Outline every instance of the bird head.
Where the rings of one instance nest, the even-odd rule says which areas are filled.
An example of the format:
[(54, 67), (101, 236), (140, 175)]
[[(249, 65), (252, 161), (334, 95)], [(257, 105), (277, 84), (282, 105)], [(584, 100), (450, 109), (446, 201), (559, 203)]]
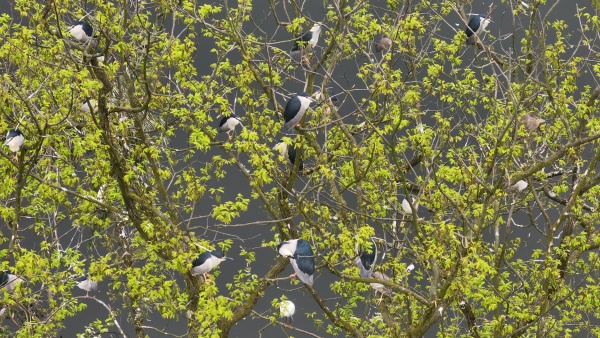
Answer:
[(300, 97), (305, 98), (311, 101), (312, 102), (316, 102), (317, 100), (311, 96), (311, 95), (306, 92), (300, 92), (296, 94), (298, 95), (296, 96)]
[(9, 143), (20, 136), (22, 137), (23, 135), (21, 131), (17, 129), (13, 129), (9, 130), (6, 136), (6, 139), (3, 145), (5, 146), (10, 144)]
[(218, 250), (215, 250), (211, 252), (212, 256), (216, 257), (217, 258), (221, 261), (226, 260), (226, 259), (233, 260), (233, 258), (225, 256), (222, 251)]
[(277, 151), (280, 155), (285, 156), (286, 156), (287, 152), (287, 145), (281, 138), (272, 148), (272, 150)]
[(278, 244), (277, 249), (280, 255), (284, 257), (288, 257), (290, 258), (294, 257), (294, 253), (291, 252), (288, 247), (284, 245), (288, 243), (286, 242), (282, 242)]

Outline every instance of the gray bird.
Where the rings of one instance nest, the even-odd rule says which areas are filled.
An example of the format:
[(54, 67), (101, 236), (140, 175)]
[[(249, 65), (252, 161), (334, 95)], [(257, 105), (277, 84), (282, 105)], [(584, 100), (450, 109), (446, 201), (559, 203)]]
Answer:
[(521, 119), (524, 126), (526, 130), (530, 133), (536, 130), (541, 124), (546, 122), (545, 120), (534, 114), (524, 114)]
[(392, 44), (392, 40), (385, 34), (383, 34), (381, 38), (375, 47), (376, 52), (388, 51), (391, 48)]
[[(393, 290), (388, 287), (382, 284), (378, 283), (370, 283), (371, 288), (375, 290), (376, 293), (379, 293), (384, 294), (390, 297), (393, 295)], [(373, 273), (372, 278), (378, 279), (383, 281), (385, 282), (389, 282), (390, 278), (384, 273), (377, 271)]]
[(76, 286), (81, 289), (87, 292), (85, 297), (88, 298), (89, 296), (89, 292), (94, 292), (98, 290), (98, 284), (97, 282), (92, 280), (86, 275), (84, 275), (76, 280)]

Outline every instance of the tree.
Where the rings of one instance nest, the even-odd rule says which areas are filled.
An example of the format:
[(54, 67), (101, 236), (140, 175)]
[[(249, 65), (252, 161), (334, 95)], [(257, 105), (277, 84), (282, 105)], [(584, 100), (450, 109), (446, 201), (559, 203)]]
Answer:
[[(598, 208), (598, 121), (599, 71), (595, 65), (598, 18), (593, 10), (539, 1), (506, 2), (485, 10), (467, 2), (359, 1), (333, 0), (315, 4), (274, 0), (265, 5), (247, 0), (210, 5), (189, 1), (123, 2), (55, 0), (34, 2), (16, 0), (0, 18), (2, 81), (0, 85), (1, 130), (20, 129), (27, 138), (16, 162), (6, 146), (2, 148), (2, 267), (24, 279), (3, 301), (4, 331), (23, 337), (54, 337), (64, 329), (63, 319), (81, 314), (88, 304), (100, 304), (103, 310), (81, 335), (112, 331), (123, 335), (130, 329), (138, 336), (175, 333), (149, 320), (152, 314), (186, 323), (189, 337), (228, 336), (234, 325), (248, 317), (315, 336), (420, 337), (434, 332), (446, 336), (565, 336), (583, 333), (598, 335)], [(314, 327), (298, 327), (256, 310), (258, 301), (278, 283), (289, 283), (283, 273), (289, 259), (275, 256), (277, 242), (300, 237), (312, 243), (319, 275), (326, 276), (305, 289), (318, 308)], [(293, 166), (270, 148), (281, 136), (285, 103), (297, 91), (317, 92), (322, 93), (296, 129), (282, 138), (297, 154)], [(218, 248), (226, 252), (240, 246), (244, 263), (227, 282), (218, 277), (230, 262), (223, 263), (208, 280), (190, 274), (191, 261), (202, 251)], [(377, 278), (360, 278), (355, 262), (359, 250), (370, 247), (372, 236), (382, 257), (376, 261)], [(472, 11), (483, 11), (496, 21), (477, 37), (475, 46), (466, 47), (464, 28)], [(108, 287), (109, 300), (93, 296), (90, 302), (73, 291), (76, 279), (85, 273)], [(302, 59), (290, 60), (291, 46), (317, 21), (325, 26), (315, 49), (299, 43)], [(237, 131), (231, 142), (216, 131), (221, 118), (234, 112), (242, 116), (244, 128)], [(80, 19), (93, 25), (95, 38), (85, 43), (74, 40), (65, 27)], [(267, 251), (247, 246), (237, 235), (242, 225), (256, 228)], [(546, 121), (529, 130), (521, 122), (526, 113)], [(393, 44), (377, 53), (375, 44), (385, 33)], [(325, 290), (339, 296), (334, 304), (324, 300)], [(370, 283), (379, 283), (378, 293)]]

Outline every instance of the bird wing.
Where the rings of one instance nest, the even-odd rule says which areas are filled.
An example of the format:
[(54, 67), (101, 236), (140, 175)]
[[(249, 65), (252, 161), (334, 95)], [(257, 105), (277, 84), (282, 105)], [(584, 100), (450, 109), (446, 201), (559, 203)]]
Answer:
[[(298, 265), (298, 263), (295, 258), (290, 258), (290, 261), (293, 267), (298, 278), (304, 283), (309, 285), (313, 285), (313, 275), (302, 271)], [(313, 271), (314, 273), (314, 268)]]

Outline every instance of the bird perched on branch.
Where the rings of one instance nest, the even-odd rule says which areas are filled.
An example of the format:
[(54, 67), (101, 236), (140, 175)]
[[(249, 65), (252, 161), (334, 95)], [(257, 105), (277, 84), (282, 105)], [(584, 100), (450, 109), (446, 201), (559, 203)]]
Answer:
[(303, 50), (308, 52), (312, 51), (318, 42), (319, 38), (322, 28), (322, 24), (316, 22), (311, 29), (294, 42), (294, 46), (292, 48), (290, 55), (293, 61), (299, 62), (302, 58)]
[(370, 248), (365, 247), (364, 249), (356, 259), (356, 263), (359, 268), (360, 272), (360, 278), (369, 278), (372, 276), (375, 264), (377, 257), (377, 247), (375, 242), (373, 238), (371, 238), (372, 244)]
[(233, 260), (233, 258), (228, 257), (224, 256), (223, 252), (219, 250), (215, 250), (202, 253), (199, 257), (192, 262), (192, 267), (190, 271), (192, 275), (203, 275), (206, 279), (206, 274), (226, 259)]
[(85, 297), (88, 298), (89, 296), (89, 292), (94, 292), (98, 290), (98, 284), (97, 282), (92, 280), (86, 275), (84, 275), (76, 280), (76, 286), (81, 289), (87, 292)]
[(77, 40), (82, 43), (86, 43), (93, 38), (93, 27), (88, 23), (84, 21), (77, 21), (71, 25), (68, 30), (71, 35)]
[(477, 14), (470, 19), (466, 28), (465, 31), (467, 37), (465, 42), (470, 45), (474, 45), (476, 40), (476, 36), (480, 35), (482, 31), (484, 31), (487, 26), (491, 21), (486, 15)]
[(282, 300), (280, 304), (280, 316), (284, 318), (284, 322), (287, 323), (292, 321), (294, 313), (295, 313), (295, 304), (289, 300)]
[(526, 130), (530, 133), (536, 130), (541, 124), (546, 122), (545, 120), (534, 114), (524, 114), (521, 119), (524, 126)]
[(14, 153), (13, 161), (18, 162), (18, 153), (21, 149), (24, 144), (25, 139), (23, 133), (18, 129), (12, 129), (7, 132), (6, 139), (3, 145), (9, 147), (10, 151)]
[(240, 117), (234, 114), (230, 115), (222, 118), (219, 125), (218, 129), (220, 133), (227, 133), (228, 135), (229, 141), (233, 140), (232, 139), (232, 132), (234, 132), (237, 125), (241, 125), (243, 127)]
[(7, 288), (5, 289), (9, 292), (7, 293), (13, 293), (16, 288), (23, 280), (18, 276), (12, 273), (10, 270), (8, 270), (0, 272), (0, 288)]
[(317, 101), (306, 92), (300, 92), (290, 98), (287, 103), (284, 112), (284, 120), (285, 122), (283, 126), (283, 130), (289, 130), (299, 125), (299, 123), (302, 119), (310, 105), (311, 102), (315, 102)]
[[(289, 163), (293, 167), (294, 167), (296, 158), (296, 151), (295, 147), (288, 147), (286, 143), (282, 140), (280, 140), (272, 149), (279, 152), (280, 155), (287, 159)], [(299, 168), (299, 172), (302, 172), (304, 167), (303, 166), (303, 162), (300, 158)]]
[(295, 271), (293, 276), (297, 276), (302, 282), (309, 285), (313, 285), (313, 277), (315, 270), (315, 264), (314, 255), (310, 243), (302, 239), (294, 239), (280, 243), (277, 247), (279, 254), (284, 257), (288, 257)]
[(375, 48), (376, 52), (386, 52), (390, 49), (392, 45), (392, 41), (386, 34), (382, 34), (382, 36), (378, 43), (376, 44)]

